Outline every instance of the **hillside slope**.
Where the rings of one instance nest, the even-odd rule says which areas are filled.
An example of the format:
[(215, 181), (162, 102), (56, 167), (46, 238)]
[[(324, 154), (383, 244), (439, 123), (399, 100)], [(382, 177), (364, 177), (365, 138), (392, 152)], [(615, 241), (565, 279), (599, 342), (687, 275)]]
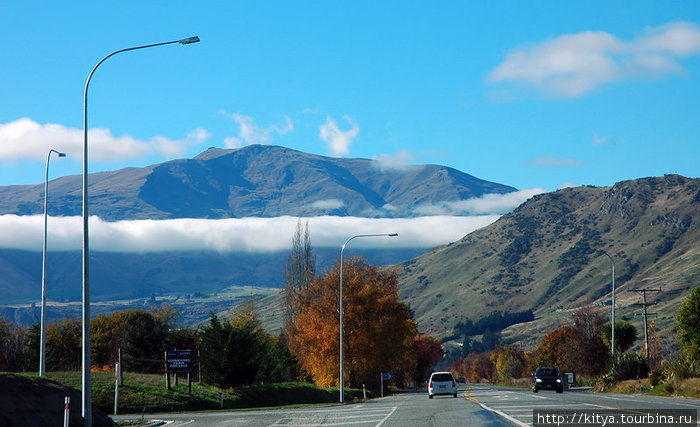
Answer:
[(570, 320), (571, 310), (593, 302), (609, 320), (611, 289), (611, 262), (601, 251), (606, 251), (615, 261), (616, 317), (628, 319), (636, 324), (642, 338), (641, 317), (632, 317), (640, 310), (629, 306), (642, 300), (639, 294), (627, 290), (660, 287), (663, 291), (649, 295), (650, 301), (659, 300), (650, 310), (658, 314), (657, 330), (663, 339), (674, 335), (673, 318), (681, 301), (692, 288), (700, 285), (700, 179), (690, 179), (675, 175), (668, 176), (621, 182), (606, 188), (585, 187), (569, 188), (536, 196), (489, 226), (480, 229), (451, 244), (435, 248), (415, 259), (399, 264), (401, 296), (413, 308), (421, 330), (434, 334), (450, 334), (455, 323), (466, 318), (477, 319), (497, 310), (510, 312), (531, 309), (537, 314), (535, 321), (515, 326), (505, 331), (505, 338), (529, 345), (539, 341), (545, 332), (556, 328)]

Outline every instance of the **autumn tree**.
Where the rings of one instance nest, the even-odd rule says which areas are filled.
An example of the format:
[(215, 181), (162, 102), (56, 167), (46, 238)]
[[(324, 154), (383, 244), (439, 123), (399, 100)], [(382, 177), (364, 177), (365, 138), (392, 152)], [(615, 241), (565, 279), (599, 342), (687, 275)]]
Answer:
[(488, 352), (479, 353), (473, 352), (467, 355), (462, 362), (461, 367), (462, 371), (459, 373), (470, 380), (470, 382), (476, 383), (483, 379), (489, 381), (493, 379), (495, 374), (495, 368)]
[(49, 323), (46, 328), (46, 367), (47, 371), (72, 371), (79, 370), (82, 365), (81, 345), (82, 339), (82, 322), (76, 319), (71, 319), (65, 318), (59, 322)]
[(520, 378), (526, 366), (526, 359), (523, 351), (514, 347), (506, 346), (497, 346), (491, 353), (490, 357), (494, 367), (497, 378), (501, 381), (505, 381), (509, 379)]
[(414, 383), (421, 383), (429, 378), (430, 368), (443, 358), (444, 352), (440, 340), (425, 334), (419, 334), (414, 339), (414, 352), (416, 361), (414, 370), (413, 379)]
[(551, 366), (557, 368), (561, 371), (569, 371), (574, 370), (571, 355), (571, 350), (570, 343), (574, 342), (576, 333), (571, 326), (566, 326), (548, 333), (542, 339), (539, 347), (536, 361), (539, 366)]
[(177, 320), (180, 314), (171, 306), (166, 304), (157, 309), (145, 310), (126, 310), (105, 315), (100, 315), (91, 320), (91, 361), (93, 365), (112, 365), (117, 359), (118, 350), (122, 350), (126, 369), (139, 372), (159, 372), (162, 368), (162, 363), (154, 361), (162, 360), (164, 351), (175, 349), (193, 349), (196, 342), (195, 331), (177, 328)]
[(656, 331), (655, 322), (652, 320), (649, 325), (648, 329), (649, 351), (648, 357), (649, 361), (649, 367), (652, 369), (659, 367), (662, 361), (663, 356), (662, 353), (662, 347), (660, 339)]
[(25, 327), (21, 327), (0, 318), (0, 372), (5, 371), (13, 372), (22, 371), (26, 369), (33, 370), (33, 367), (38, 368), (38, 358), (33, 366), (27, 366), (30, 358), (29, 355), (30, 350), (29, 346), (30, 330)]
[(599, 312), (594, 310), (591, 306), (584, 306), (573, 313), (573, 326), (574, 338), (573, 342), (566, 343), (567, 351), (570, 360), (575, 370), (579, 373), (584, 375), (593, 376), (601, 374), (605, 368), (609, 353), (609, 349), (605, 344), (602, 334), (604, 321)]
[[(413, 342), (417, 331), (408, 306), (400, 301), (398, 295), (398, 279), (395, 271), (380, 271), (377, 267), (369, 265), (361, 258), (351, 258), (345, 262), (343, 277), (344, 337), (344, 376), (352, 387), (364, 384), (371, 387), (379, 385), (379, 372), (392, 372), (413, 349)], [(320, 386), (325, 387), (339, 384), (339, 263), (314, 281), (300, 295), (300, 310), (295, 322), (296, 335), (290, 337), (290, 348), (299, 358), (303, 366)]]

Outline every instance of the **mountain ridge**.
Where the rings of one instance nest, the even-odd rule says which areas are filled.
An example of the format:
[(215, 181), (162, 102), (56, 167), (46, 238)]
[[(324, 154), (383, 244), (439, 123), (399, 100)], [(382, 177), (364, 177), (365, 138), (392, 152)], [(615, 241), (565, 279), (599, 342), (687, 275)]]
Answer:
[(696, 246), (700, 238), (700, 180), (673, 175), (618, 182), (611, 187), (573, 187), (535, 196), (492, 224), (475, 231), (456, 242), (431, 249), (418, 257), (398, 264), (401, 296), (414, 310), (418, 323), (425, 331), (438, 335), (450, 335), (455, 324), (467, 318), (476, 320), (498, 310), (507, 311), (534, 310), (537, 320), (507, 329), (503, 334), (509, 339), (532, 345), (536, 339), (570, 320), (570, 311), (592, 303), (607, 319), (611, 292), (611, 264), (601, 251), (607, 252), (615, 261), (616, 303), (620, 318), (631, 317), (631, 304), (637, 301), (637, 293), (627, 291), (645, 287), (660, 287), (664, 290), (657, 295), (658, 330), (665, 330), (670, 337), (676, 311), (683, 297), (700, 279), (700, 249)]
[[(503, 194), (517, 190), (513, 187), (483, 180), (449, 167), (436, 165), (407, 165), (401, 168), (388, 168), (376, 160), (349, 158), (334, 158), (305, 153), (287, 148), (269, 145), (251, 145), (236, 149), (211, 148), (190, 159), (180, 159), (140, 168), (126, 168), (115, 171), (94, 173), (89, 175), (90, 213), (109, 221), (131, 219), (207, 218), (215, 219), (237, 217), (314, 216), (325, 215), (375, 217), (420, 217), (420, 206), (457, 201), (492, 193)], [(43, 213), (43, 185), (0, 186), (0, 214), (30, 215)], [(56, 178), (50, 182), (49, 215), (82, 215), (82, 177), (77, 175)]]

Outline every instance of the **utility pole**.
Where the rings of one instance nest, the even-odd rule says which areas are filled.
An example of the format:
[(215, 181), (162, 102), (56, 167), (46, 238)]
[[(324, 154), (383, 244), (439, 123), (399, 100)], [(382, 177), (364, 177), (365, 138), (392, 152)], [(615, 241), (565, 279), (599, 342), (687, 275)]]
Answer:
[(643, 302), (639, 303), (631, 304), (634, 306), (642, 306), (643, 308), (644, 329), (645, 341), (645, 348), (647, 360), (649, 360), (649, 352), (648, 331), (648, 327), (647, 323), (648, 315), (655, 314), (657, 313), (647, 313), (647, 306), (656, 304), (654, 303), (647, 303), (647, 292), (661, 292), (661, 288), (655, 289), (645, 288), (643, 289), (636, 290), (634, 289), (628, 289), (627, 292), (635, 292), (641, 294), (643, 297)]

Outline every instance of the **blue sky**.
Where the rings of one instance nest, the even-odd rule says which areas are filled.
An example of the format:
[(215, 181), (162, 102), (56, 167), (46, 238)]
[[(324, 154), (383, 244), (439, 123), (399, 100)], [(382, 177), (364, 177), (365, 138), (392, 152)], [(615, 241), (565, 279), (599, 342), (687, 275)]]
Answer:
[[(268, 143), (323, 155), (391, 159), (404, 162), (445, 164), (481, 178), (523, 188), (541, 187), (551, 191), (567, 184), (611, 185), (620, 180), (671, 173), (697, 177), (700, 170), (700, 6), (695, 2), (438, 2), (280, 2), (13, 2), (3, 7), (0, 22), (5, 41), (0, 47), (0, 164), (0, 185), (42, 183), (47, 148), (68, 151), (70, 158), (52, 161), (52, 176), (81, 173), (82, 96), (87, 75), (100, 58), (117, 49), (198, 35), (203, 42), (189, 46), (173, 45), (120, 54), (103, 63), (91, 82), (89, 97), (89, 126), (104, 131), (90, 146), (91, 172), (194, 156), (206, 148)], [(656, 36), (656, 47), (639, 47)], [(654, 65), (641, 66), (644, 58)]]
[(102, 57), (117, 49), (198, 35), (202, 41), (189, 46), (172, 45), (118, 54), (104, 63), (92, 79), (89, 96), (90, 172), (145, 165), (195, 155), (209, 147), (237, 147), (252, 143), (274, 144), (321, 155), (372, 158), (393, 163), (441, 163), (484, 179), (526, 189), (554, 190), (569, 185), (609, 186), (621, 180), (675, 173), (698, 178), (700, 170), (700, 7), (696, 1), (570, 1), (426, 2), (325, 1), (11, 2), (3, 6), (0, 22), (4, 40), (0, 47), (0, 185), (43, 183), (46, 154), (51, 147), (68, 153), (68, 159), (51, 159), (51, 177), (82, 173), (83, 86), (91, 69)]

